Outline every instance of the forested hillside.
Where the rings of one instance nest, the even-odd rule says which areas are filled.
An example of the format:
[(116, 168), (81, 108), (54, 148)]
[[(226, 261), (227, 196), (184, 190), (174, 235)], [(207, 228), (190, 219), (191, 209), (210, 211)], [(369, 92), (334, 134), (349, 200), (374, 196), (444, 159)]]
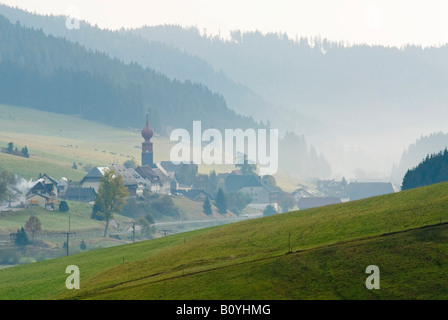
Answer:
[(423, 161), (417, 166), (407, 171), (404, 177), (401, 189), (406, 190), (430, 185), (442, 182), (448, 181), (448, 150), (446, 149), (436, 154), (427, 155)]
[(346, 43), (330, 41), (317, 36), (313, 38), (292, 38), (286, 34), (276, 33), (263, 34), (257, 31), (248, 32), (234, 31), (230, 40), (214, 37), (206, 37), (196, 28), (185, 28), (167, 25), (146, 27), (134, 30), (133, 33), (152, 41), (160, 41), (181, 49), (205, 59), (217, 70), (221, 70), (234, 80), (244, 84), (270, 101), (275, 101), (290, 108), (302, 108), (319, 105), (328, 109), (342, 102), (347, 102), (347, 107), (362, 103), (357, 107), (368, 108), (366, 101), (370, 104), (380, 101), (398, 102), (403, 101), (420, 103), (424, 98), (448, 97), (441, 84), (447, 84), (448, 61), (445, 59), (448, 52), (448, 45), (430, 48), (424, 48), (410, 45), (402, 48), (362, 45), (350, 45)]
[(123, 127), (141, 127), (144, 114), (149, 111), (155, 130), (168, 126), (190, 128), (193, 120), (202, 120), (203, 127), (212, 127), (220, 129), (227, 127), (257, 128), (258, 124), (248, 117), (241, 117), (227, 107), (225, 99), (221, 95), (214, 93), (202, 84), (173, 80), (151, 69), (142, 67), (136, 63), (126, 64), (117, 59), (111, 59), (106, 54), (87, 50), (82, 46), (54, 36), (46, 36), (42, 31), (23, 27), (19, 23), (13, 24), (0, 15), (0, 71), (0, 103), (25, 106), (47, 111), (78, 115), (84, 118)]
[(448, 134), (441, 132), (437, 132), (428, 135), (422, 136), (409, 146), (403, 153), (400, 159), (399, 163), (395, 164), (392, 169), (392, 181), (398, 186), (402, 184), (403, 178), (408, 170), (417, 167), (426, 156), (432, 154), (436, 154), (445, 149), (448, 148)]
[(127, 30), (114, 31), (102, 29), (80, 20), (80, 29), (70, 29), (65, 26), (67, 17), (59, 16), (46, 16), (34, 14), (25, 11), (0, 4), (0, 15), (4, 15), (13, 23), (18, 21), (24, 26), (40, 29), (47, 35), (52, 35), (66, 39), (72, 42), (76, 42), (90, 50), (105, 53), (111, 57), (120, 59), (125, 63), (137, 62), (145, 68), (147, 67), (163, 74), (172, 79), (183, 81), (189, 80), (193, 82), (201, 83), (214, 92), (223, 95), (229, 108), (234, 110), (239, 114), (253, 117), (258, 121), (266, 121), (273, 110), (272, 106), (265, 101), (257, 94), (241, 84), (233, 81), (220, 71), (215, 71), (209, 62), (195, 55), (190, 54), (185, 51), (166, 44), (162, 41), (149, 41)]

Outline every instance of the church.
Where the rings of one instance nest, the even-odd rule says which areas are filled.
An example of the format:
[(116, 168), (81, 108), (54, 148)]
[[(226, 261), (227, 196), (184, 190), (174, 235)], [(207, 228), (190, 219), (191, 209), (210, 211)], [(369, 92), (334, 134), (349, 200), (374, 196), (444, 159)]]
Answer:
[(146, 119), (146, 124), (141, 132), (144, 142), (142, 142), (141, 165), (135, 169), (126, 167), (122, 165), (115, 164), (108, 167), (94, 167), (81, 181), (81, 188), (93, 188), (97, 193), (99, 188), (100, 180), (103, 175), (105, 169), (109, 168), (114, 170), (123, 177), (124, 184), (128, 189), (130, 196), (142, 196), (144, 190), (154, 193), (165, 194), (171, 194), (171, 188), (175, 173), (165, 170), (160, 163), (154, 163), (153, 144), (151, 141), (154, 133), (152, 128), (149, 125), (149, 117), (147, 114)]

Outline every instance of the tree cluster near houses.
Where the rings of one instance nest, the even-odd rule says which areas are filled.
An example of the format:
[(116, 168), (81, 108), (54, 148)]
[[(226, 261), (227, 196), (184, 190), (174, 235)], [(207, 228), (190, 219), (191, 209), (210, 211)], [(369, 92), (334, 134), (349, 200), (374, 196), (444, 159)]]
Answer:
[[(41, 221), (36, 216), (31, 216), (26, 222), (24, 227), (19, 228), (16, 233), (11, 233), (10, 238), (11, 242), (18, 246), (27, 246), (35, 241), (35, 236), (42, 231)], [(29, 234), (32, 236), (31, 241), (29, 238)]]
[(14, 145), (14, 142), (9, 142), (6, 148), (4, 147), (1, 148), (1, 152), (22, 157), (29, 158), (29, 152), (27, 146), (24, 146), (20, 151), (17, 146)]

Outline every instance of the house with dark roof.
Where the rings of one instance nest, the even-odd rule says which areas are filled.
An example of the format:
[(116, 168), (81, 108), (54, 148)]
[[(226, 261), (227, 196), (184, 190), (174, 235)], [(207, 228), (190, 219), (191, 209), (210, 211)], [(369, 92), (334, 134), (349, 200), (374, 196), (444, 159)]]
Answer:
[(124, 186), (128, 189), (129, 196), (143, 196), (143, 192), (145, 185), (145, 180), (132, 168), (127, 168), (123, 165), (114, 165), (109, 168), (115, 170), (116, 174), (123, 176), (123, 182)]
[(94, 189), (92, 187), (86, 188), (69, 187), (66, 191), (62, 198), (68, 200), (83, 202), (89, 203), (90, 202), (94, 202), (96, 198), (96, 193)]
[(317, 181), (317, 190), (327, 196), (336, 197), (343, 199), (347, 198), (346, 187), (346, 183), (345, 179), (341, 181), (329, 180), (321, 180)]
[(231, 174), (226, 177), (225, 182), (225, 187), (227, 192), (236, 192), (238, 191), (250, 195), (253, 201), (249, 205), (250, 207), (260, 209), (264, 209), (268, 204), (276, 208), (277, 208), (279, 195), (282, 190), (275, 186), (268, 184), (267, 181), (262, 181), (259, 177), (252, 175), (243, 175)]
[(187, 191), (185, 190), (177, 190), (177, 194), (178, 193), (184, 196), (193, 201), (202, 202), (204, 202), (206, 198), (209, 198), (211, 200), (215, 199), (209, 194), (203, 190), (197, 189), (192, 189)]
[(97, 194), (99, 188), (100, 180), (103, 176), (104, 173), (107, 168), (108, 167), (95, 167), (87, 173), (87, 175), (82, 179), (80, 183), (82, 188), (93, 188)]
[(292, 192), (291, 195), (297, 200), (295, 201), (299, 201), (300, 198), (305, 197), (314, 197), (318, 195), (318, 191), (308, 187), (302, 186), (301, 187)]
[(154, 193), (169, 194), (171, 193), (171, 180), (169, 175), (157, 166), (153, 167), (147, 166), (139, 166), (135, 170), (145, 181), (145, 188), (149, 191)]
[(57, 186), (58, 195), (60, 196), (64, 194), (67, 190), (69, 186), (69, 184), (67, 178), (63, 177), (58, 181)]
[(393, 193), (395, 192), (391, 182), (352, 182), (348, 184), (346, 190), (350, 201), (352, 201), (371, 197)]
[(184, 163), (176, 164), (171, 161), (160, 161), (162, 162), (158, 163), (166, 172), (173, 172), (174, 174), (178, 174), (182, 167), (186, 168), (195, 175), (198, 173), (198, 165), (193, 162)]
[(58, 195), (58, 182), (48, 175), (46, 174), (39, 174), (39, 178), (35, 181), (41, 181), (46, 187), (49, 191), (53, 193), (53, 195), (57, 197)]
[(302, 197), (298, 199), (297, 205), (299, 209), (299, 210), (303, 210), (313, 208), (325, 206), (335, 204), (341, 203), (340, 199), (336, 197)]
[(26, 201), (27, 205), (36, 205), (48, 210), (54, 210), (54, 204), (56, 203), (55, 199), (55, 194), (53, 189), (57, 189), (51, 184), (46, 184), (44, 179), (39, 179), (29, 191), (26, 195)]
[(81, 187), (85, 189), (88, 188), (93, 188), (97, 194), (102, 176), (103, 177), (105, 170), (109, 168), (115, 170), (116, 174), (121, 175), (123, 179), (124, 186), (128, 188), (129, 196), (142, 196), (145, 189), (151, 192), (157, 193), (170, 194), (171, 192), (171, 176), (156, 164), (152, 166), (140, 166), (135, 169), (126, 167), (122, 165), (113, 165), (109, 167), (94, 167), (81, 181)]

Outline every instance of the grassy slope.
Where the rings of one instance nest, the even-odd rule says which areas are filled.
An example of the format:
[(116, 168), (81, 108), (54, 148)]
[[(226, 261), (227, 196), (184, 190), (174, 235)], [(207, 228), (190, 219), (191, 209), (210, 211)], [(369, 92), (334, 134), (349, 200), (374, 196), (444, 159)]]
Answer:
[[(446, 297), (447, 278), (444, 266), (448, 262), (446, 241), (447, 235), (446, 226), (399, 233), (381, 237), (385, 233), (411, 229), (448, 220), (448, 184), (444, 183), (427, 187), (359, 201), (303, 211), (277, 215), (208, 229), (200, 230), (144, 242), (96, 251), (7, 269), (0, 271), (0, 298), (7, 299), (70, 298), (161, 299), (214, 298), (277, 299), (298, 298), (411, 298)], [(363, 285), (367, 276), (363, 271), (370, 264), (377, 264), (382, 271), (383, 290), (367, 291)], [(70, 264), (77, 264), (81, 271), (81, 291), (69, 291), (65, 289), (65, 267)], [(292, 249), (305, 251), (288, 255), (288, 233), (291, 233)]]
[[(104, 230), (105, 225), (103, 221), (92, 220), (90, 216), (91, 210), (91, 205), (73, 201), (67, 201), (69, 208), (69, 212), (65, 213), (58, 211), (48, 211), (38, 207), (30, 207), (26, 209), (14, 212), (5, 212), (0, 215), (0, 235), (8, 235), (25, 225), (26, 221), (32, 216), (38, 217), (41, 222), (42, 230), (45, 232), (62, 232), (68, 230), (69, 215), (70, 217), (71, 230), (77, 232), (81, 231), (86, 232), (100, 232)], [(116, 214), (113, 219), (118, 223), (127, 222), (130, 226), (129, 218)]]
[[(161, 281), (154, 276), (130, 282), (104, 290), (98, 290), (81, 298), (88, 299), (207, 299), (227, 300), (240, 299), (247, 300), (330, 299), (447, 299), (448, 273), (446, 267), (448, 260), (446, 253), (448, 249), (448, 225), (435, 227), (371, 239), (318, 248), (287, 255), (282, 255), (240, 264), (212, 268), (204, 272), (187, 273), (181, 276), (173, 276)], [(366, 267), (373, 264), (380, 267), (380, 290), (368, 291), (364, 285), (368, 276), (365, 272)]]
[[(0, 166), (12, 172), (20, 173), (26, 178), (35, 178), (40, 172), (45, 172), (56, 178), (63, 176), (75, 180), (80, 180), (87, 172), (71, 169), (73, 162), (98, 166), (114, 163), (120, 163), (133, 158), (139, 163), (142, 138), (138, 130), (125, 130), (107, 126), (77, 118), (73, 116), (44, 112), (20, 107), (0, 105), (0, 145), (4, 147), (11, 141), (20, 149), (27, 145), (31, 158), (27, 159), (0, 153)], [(169, 154), (171, 142), (167, 139), (155, 137), (154, 142), (157, 146), (156, 160), (166, 160), (157, 158)]]

